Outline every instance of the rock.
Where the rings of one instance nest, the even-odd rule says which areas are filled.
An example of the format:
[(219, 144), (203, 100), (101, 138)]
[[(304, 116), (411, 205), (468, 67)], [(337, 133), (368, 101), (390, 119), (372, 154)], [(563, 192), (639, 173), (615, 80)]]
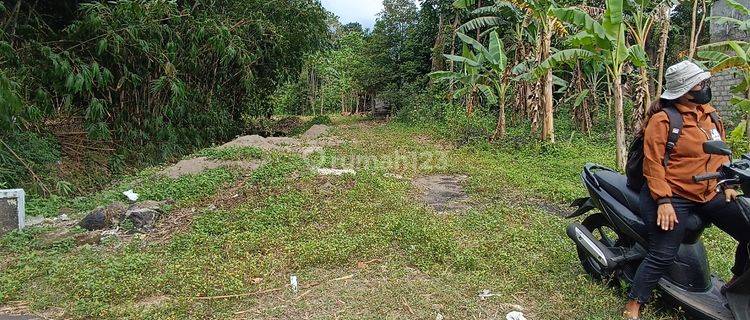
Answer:
[(171, 201), (158, 202), (154, 201), (146, 201), (132, 205), (127, 211), (120, 222), (120, 226), (129, 231), (129, 233), (148, 233), (153, 231), (155, 224), (164, 213), (162, 207), (167, 204), (171, 204)]
[(25, 219), (25, 226), (28, 227), (39, 225), (43, 224), (45, 222), (45, 218), (42, 216), (26, 216)]
[(143, 208), (145, 209), (139, 209), (129, 210), (121, 223), (126, 223), (130, 226), (133, 226), (131, 232), (146, 233), (150, 232), (153, 230), (155, 223), (160, 217), (164, 213), (159, 209)]
[(161, 202), (153, 201), (146, 201), (134, 204), (128, 207), (121, 203), (114, 203), (106, 207), (101, 207), (96, 209), (90, 213), (80, 221), (79, 226), (89, 231), (109, 229), (116, 227), (120, 227), (127, 230), (131, 233), (147, 233), (153, 231), (155, 224), (164, 213), (161, 207), (174, 203), (170, 200)]
[(117, 202), (105, 207), (100, 207), (88, 214), (79, 222), (79, 226), (90, 231), (108, 229), (118, 224), (127, 211), (127, 207), (123, 203)]

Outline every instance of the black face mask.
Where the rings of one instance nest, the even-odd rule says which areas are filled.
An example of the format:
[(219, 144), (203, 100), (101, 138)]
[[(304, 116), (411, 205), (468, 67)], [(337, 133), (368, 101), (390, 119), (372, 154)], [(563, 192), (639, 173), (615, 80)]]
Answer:
[(706, 85), (704, 85), (702, 89), (697, 91), (690, 91), (690, 95), (691, 94), (693, 98), (688, 100), (689, 101), (700, 105), (709, 103), (712, 99), (712, 91), (710, 86)]

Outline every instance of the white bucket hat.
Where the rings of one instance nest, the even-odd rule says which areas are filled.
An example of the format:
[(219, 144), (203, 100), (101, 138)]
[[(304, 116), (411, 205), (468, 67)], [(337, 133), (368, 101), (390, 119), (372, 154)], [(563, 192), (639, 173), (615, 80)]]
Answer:
[(702, 69), (701, 67), (690, 61), (683, 61), (668, 68), (665, 75), (666, 81), (664, 93), (661, 96), (661, 98), (671, 100), (677, 99), (685, 94), (698, 84), (707, 79), (711, 78), (711, 73)]

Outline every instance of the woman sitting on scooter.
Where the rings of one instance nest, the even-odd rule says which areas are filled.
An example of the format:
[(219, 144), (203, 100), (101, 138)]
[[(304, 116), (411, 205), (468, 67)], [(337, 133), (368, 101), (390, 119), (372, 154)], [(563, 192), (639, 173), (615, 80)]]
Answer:
[[(644, 138), (644, 155), (643, 172), (647, 182), (640, 193), (642, 217), (649, 228), (649, 245), (648, 254), (638, 269), (628, 296), (630, 300), (625, 307), (624, 315), (626, 319), (639, 319), (641, 306), (650, 300), (652, 292), (659, 280), (675, 261), (680, 246), (687, 230), (679, 223), (691, 215), (699, 215), (704, 222), (712, 223), (740, 242), (736, 254), (732, 282), (745, 271), (750, 234), (735, 199), (738, 195), (737, 191), (727, 188), (722, 195), (716, 193), (717, 181), (695, 182), (693, 176), (709, 172), (716, 172), (721, 165), (730, 162), (730, 157), (706, 154), (702, 147), (705, 141), (724, 139), (725, 133), (722, 125), (713, 121), (710, 114), (717, 111), (709, 105), (712, 97), (710, 82), (711, 75), (692, 62), (684, 61), (667, 69), (665, 91), (649, 111), (643, 130)], [(682, 114), (684, 124), (678, 142), (672, 151), (665, 167), (665, 152), (670, 129), (669, 119), (663, 109), (672, 107)]]

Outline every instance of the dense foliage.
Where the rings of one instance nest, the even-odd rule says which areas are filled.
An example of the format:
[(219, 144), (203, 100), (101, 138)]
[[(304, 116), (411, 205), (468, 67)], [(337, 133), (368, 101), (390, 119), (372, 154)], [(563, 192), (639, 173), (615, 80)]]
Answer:
[[(270, 116), (273, 112), (270, 99), (278, 83), (299, 72), (305, 55), (322, 47), (327, 39), (326, 13), (316, 0), (285, 0), (282, 4), (265, 1), (223, 1), (219, 0), (167, 1), (127, 0), (114, 2), (54, 1), (9, 1), (1, 5), (0, 57), (0, 139), (9, 141), (0, 150), (0, 163), (3, 168), (23, 168), (0, 171), (0, 180), (13, 186), (29, 177), (20, 173), (34, 172), (34, 164), (49, 167), (49, 162), (34, 158), (34, 154), (14, 155), (15, 151), (26, 148), (22, 143), (12, 144), (20, 135), (31, 136), (59, 145), (63, 157), (88, 157), (91, 150), (108, 152), (102, 160), (110, 170), (118, 170), (126, 161), (151, 162), (173, 158), (192, 148), (226, 140), (243, 131), (243, 116)], [(33, 163), (25, 171), (22, 162)], [(41, 187), (52, 181), (37, 181)], [(44, 149), (30, 153), (45, 153)]]

